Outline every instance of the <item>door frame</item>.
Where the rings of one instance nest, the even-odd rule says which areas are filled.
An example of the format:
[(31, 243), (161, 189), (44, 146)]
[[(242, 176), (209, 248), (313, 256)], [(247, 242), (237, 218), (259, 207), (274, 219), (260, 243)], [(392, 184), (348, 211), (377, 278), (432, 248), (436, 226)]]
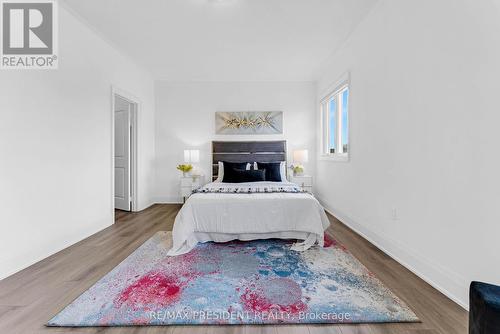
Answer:
[(113, 224), (115, 221), (115, 165), (114, 161), (115, 157), (115, 96), (118, 96), (130, 103), (134, 106), (130, 113), (131, 134), (130, 153), (130, 178), (131, 211), (134, 212), (138, 210), (138, 179), (137, 175), (138, 169), (138, 114), (141, 108), (141, 101), (132, 94), (113, 85), (111, 87), (111, 203)]

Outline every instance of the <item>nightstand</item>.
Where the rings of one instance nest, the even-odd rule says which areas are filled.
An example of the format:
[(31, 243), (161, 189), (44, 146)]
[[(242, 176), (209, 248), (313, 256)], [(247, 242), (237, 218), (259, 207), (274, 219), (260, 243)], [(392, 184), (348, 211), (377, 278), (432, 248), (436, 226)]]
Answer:
[(202, 175), (200, 176), (185, 176), (187, 177), (182, 176), (180, 179), (180, 192), (181, 198), (182, 196), (184, 200), (188, 198), (192, 193), (192, 191), (200, 187), (204, 184), (204, 176)]
[(301, 188), (301, 189), (311, 193), (313, 192), (313, 183), (312, 176), (302, 175), (304, 176), (292, 176), (294, 175), (290, 176), (290, 182), (298, 184)]

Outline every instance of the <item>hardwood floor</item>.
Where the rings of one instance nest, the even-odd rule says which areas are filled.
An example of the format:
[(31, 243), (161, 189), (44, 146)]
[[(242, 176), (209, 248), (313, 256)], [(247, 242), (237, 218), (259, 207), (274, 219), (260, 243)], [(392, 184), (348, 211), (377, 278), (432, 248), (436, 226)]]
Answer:
[(45, 333), (168, 333), (183, 334), (197, 333), (300, 334), (441, 334), (467, 334), (467, 312), (342, 224), (333, 217), (329, 216), (332, 223), (329, 232), (344, 245), (387, 286), (411, 307), (422, 322), (409, 324), (320, 325), (274, 326), (189, 326), (135, 327), (48, 328), (43, 326), (49, 319), (113, 268), (156, 232), (162, 230), (171, 230), (175, 216), (181, 205), (155, 205), (139, 213), (130, 213), (118, 212), (116, 224), (12, 276), (0, 281), (0, 333), (12, 334)]

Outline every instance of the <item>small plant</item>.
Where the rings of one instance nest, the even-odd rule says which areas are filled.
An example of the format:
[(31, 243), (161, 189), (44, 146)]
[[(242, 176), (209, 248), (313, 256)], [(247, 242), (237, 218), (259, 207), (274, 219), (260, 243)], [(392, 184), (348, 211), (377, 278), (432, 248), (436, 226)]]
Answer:
[(181, 164), (176, 167), (176, 168), (184, 173), (186, 173), (192, 170), (193, 168), (194, 167), (190, 164)]
[(294, 175), (298, 175), (304, 172), (304, 167), (302, 165), (298, 164), (292, 164), (290, 167), (292, 170), (294, 174)]

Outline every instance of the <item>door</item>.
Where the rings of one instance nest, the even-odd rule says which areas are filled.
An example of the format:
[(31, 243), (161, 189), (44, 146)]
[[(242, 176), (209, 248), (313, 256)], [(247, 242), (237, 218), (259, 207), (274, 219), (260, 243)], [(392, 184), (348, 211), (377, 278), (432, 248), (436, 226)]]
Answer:
[(131, 162), (131, 115), (132, 103), (116, 95), (115, 96), (114, 118), (115, 120), (115, 135), (114, 142), (115, 150), (114, 163), (115, 185), (114, 195), (115, 197), (115, 208), (120, 210), (131, 211), (131, 174), (130, 170)]

